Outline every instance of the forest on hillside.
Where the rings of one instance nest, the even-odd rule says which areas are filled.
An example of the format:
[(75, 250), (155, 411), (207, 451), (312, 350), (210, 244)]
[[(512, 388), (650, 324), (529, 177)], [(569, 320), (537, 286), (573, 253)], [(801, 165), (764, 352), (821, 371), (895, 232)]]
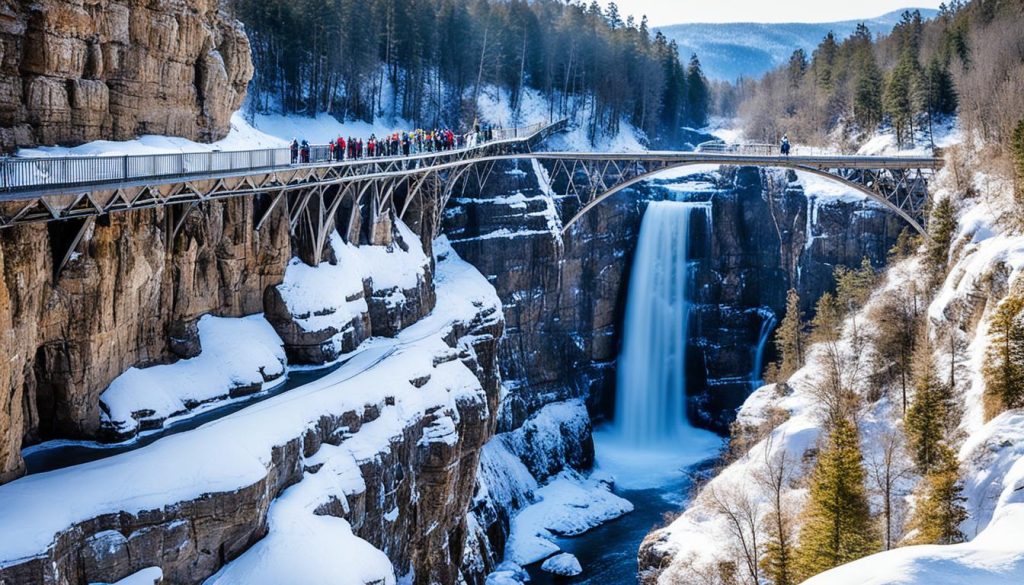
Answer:
[(840, 43), (830, 33), (810, 56), (801, 50), (794, 52), (788, 63), (758, 80), (742, 80), (736, 84), (721, 84), (716, 87), (716, 104), (723, 114), (742, 117), (748, 137), (774, 141), (786, 132), (800, 142), (818, 144), (837, 141), (855, 145), (881, 126), (892, 128), (901, 144), (930, 139), (934, 120), (957, 114), (966, 137), (994, 146), (998, 156), (1009, 152), (1013, 134), (1024, 113), (1024, 5), (1018, 0), (957, 0), (942, 6), (938, 17), (925, 21), (917, 11), (907, 11), (890, 35), (876, 36), (864, 25), (853, 35)]
[(481, 92), (499, 89), (506, 95), (514, 118), (523, 106), (524, 94), (531, 89), (544, 98), (550, 119), (569, 117), (586, 124), (590, 137), (616, 133), (624, 120), (645, 133), (651, 144), (673, 144), (684, 128), (706, 125), (711, 93), (696, 56), (680, 56), (676, 44), (649, 30), (646, 19), (623, 18), (614, 2), (605, 10), (598, 4), (544, 0), (230, 0), (233, 15), (244, 23), (252, 43), (256, 74), (250, 88), (250, 107), (258, 111), (313, 115), (326, 112), (342, 119), (370, 120), (381, 116), (398, 117), (422, 126), (467, 127), (476, 116), (477, 100)]

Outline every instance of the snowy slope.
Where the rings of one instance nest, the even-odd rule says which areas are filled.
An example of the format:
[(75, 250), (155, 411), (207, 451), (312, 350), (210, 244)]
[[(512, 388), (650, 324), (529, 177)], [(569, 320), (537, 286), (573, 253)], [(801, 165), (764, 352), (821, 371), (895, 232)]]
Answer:
[[(809, 584), (848, 585), (895, 583), (923, 585), (937, 583), (1010, 585), (1024, 583), (1024, 476), (1024, 412), (1010, 411), (985, 424), (981, 410), (988, 316), (1009, 290), (1024, 288), (1024, 237), (1010, 230), (1013, 212), (1008, 184), (980, 174), (974, 178), (976, 199), (958, 199), (959, 226), (950, 273), (927, 310), (929, 333), (935, 340), (949, 319), (958, 321), (968, 351), (959, 396), (964, 412), (960, 430), (963, 438), (958, 444), (968, 520), (960, 527), (970, 542), (951, 546), (912, 546), (881, 553), (810, 579)], [(788, 380), (788, 390), (770, 384), (751, 395), (739, 412), (738, 423), (752, 429), (784, 413), (785, 420), (712, 480), (680, 518), (650, 538), (653, 547), (672, 558), (670, 566), (660, 575), (659, 584), (690, 582), (720, 562), (735, 560), (731, 528), (710, 494), (732, 493), (748, 500), (763, 515), (768, 509), (767, 493), (759, 482), (768, 462), (784, 454), (792, 464), (783, 498), (787, 509), (798, 512), (806, 499), (806, 478), (822, 427), (811, 387), (824, 370), (824, 347), (813, 347), (806, 365)], [(874, 346), (854, 343), (854, 321), (861, 332), (872, 331), (872, 307), (885, 291), (906, 290), (923, 272), (918, 259), (912, 258), (890, 267), (882, 284), (864, 309), (847, 322), (840, 349), (848, 363), (845, 382), (866, 398), (870, 389), (864, 373), (870, 366)], [(874, 402), (866, 399), (859, 415), (865, 464), (879, 460), (883, 436), (902, 427), (901, 409), (884, 397)], [(959, 191), (953, 171), (941, 171), (932, 185), (936, 198), (948, 197)], [(914, 501), (909, 496), (919, 478), (911, 475), (898, 484), (897, 493), (906, 495), (896, 503), (905, 519)], [(949, 367), (949, 360), (938, 351), (935, 365), (943, 375)], [(872, 507), (878, 513), (879, 497), (873, 494)], [(900, 391), (890, 389), (888, 396), (898, 397)]]
[[(436, 280), (438, 301), (436, 310), (386, 343), (377, 340), (345, 366), (319, 380), (185, 433), (169, 436), (146, 447), (98, 461), (22, 478), (0, 487), (0, 568), (42, 554), (55, 544), (55, 536), (81, 522), (101, 515), (156, 510), (213, 493), (236, 491), (263, 479), (273, 464), (274, 449), (315, 428), (326, 414), (363, 411), (368, 405), (380, 408), (380, 416), (334, 448), (326, 446), (308, 460), (305, 477), (271, 505), (269, 539), (250, 550), (214, 578), (213, 583), (336, 583), (395, 582), (389, 562), (365, 543), (356, 540), (343, 520), (317, 517), (316, 508), (359, 490), (362, 483), (358, 465), (391, 448), (392, 439), (429, 412), (450, 417), (458, 414), (457, 401), (484, 400), (479, 380), (461, 360), (437, 360), (453, 351), (448, 342), (455, 322), (470, 322), (484, 311), (494, 319), (501, 319), (501, 304), (493, 288), (477, 270), (459, 258), (443, 241), (439, 241)], [(343, 546), (313, 546), (310, 535), (339, 540)], [(282, 579), (279, 571), (293, 571), (303, 569), (301, 580)], [(450, 437), (439, 432), (423, 436), (425, 441), (448, 441)], [(429, 373), (429, 382), (417, 388), (410, 380), (422, 378)]]

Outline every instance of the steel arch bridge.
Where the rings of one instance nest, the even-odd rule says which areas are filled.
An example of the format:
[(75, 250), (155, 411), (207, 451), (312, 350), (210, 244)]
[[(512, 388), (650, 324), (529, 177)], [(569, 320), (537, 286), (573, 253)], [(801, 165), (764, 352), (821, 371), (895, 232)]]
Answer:
[(95, 219), (112, 213), (166, 206), (170, 242), (177, 236), (190, 211), (204, 202), (233, 197), (254, 197), (253, 227), (259, 230), (278, 206), (285, 210), (291, 231), (304, 245), (303, 261), (318, 264), (330, 233), (336, 229), (348, 238), (365, 218), (374, 225), (385, 216), (396, 216), (417, 227), (422, 238), (432, 238), (440, 232), (443, 211), (455, 193), (462, 195), (484, 188), (497, 166), (511, 161), (536, 160), (544, 170), (537, 176), (547, 190), (577, 200), (576, 213), (562, 220), (565, 234), (587, 213), (609, 197), (668, 170), (695, 165), (718, 165), (787, 168), (823, 176), (860, 192), (894, 212), (923, 236), (928, 177), (944, 165), (941, 157), (783, 156), (774, 154), (771, 147), (738, 148), (732, 152), (670, 152), (594, 153), (537, 151), (543, 140), (566, 128), (566, 121), (505, 131), (494, 141), (465, 149), (410, 156), (294, 165), (287, 149), (213, 153), (115, 157), (73, 157), (57, 159), (0, 159), (0, 229), (35, 222), (67, 221), (73, 234), (57, 271), (66, 263)]

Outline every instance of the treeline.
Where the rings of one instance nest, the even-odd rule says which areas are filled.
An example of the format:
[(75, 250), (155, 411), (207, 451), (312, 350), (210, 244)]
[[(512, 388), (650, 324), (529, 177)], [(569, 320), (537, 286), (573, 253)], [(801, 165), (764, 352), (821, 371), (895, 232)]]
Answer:
[(521, 111), (525, 90), (535, 90), (544, 98), (550, 118), (572, 117), (586, 122), (591, 136), (618, 131), (622, 119), (646, 133), (653, 143), (672, 143), (685, 126), (700, 127), (707, 121), (711, 92), (696, 57), (683, 63), (675, 45), (660, 34), (652, 35), (645, 19), (623, 18), (614, 3), (604, 10), (596, 1), (589, 4), (549, 0), (229, 0), (235, 16), (245, 24), (253, 46), (256, 75), (250, 88), (252, 108), (292, 114), (330, 113), (342, 119), (370, 120), (378, 116), (397, 116), (424, 127), (443, 126), (466, 127), (477, 114), (477, 98), (491, 87), (506, 91), (513, 117)]
[[(922, 279), (876, 293), (882, 277), (866, 259), (858, 269), (837, 268), (835, 292), (822, 295), (809, 322), (803, 318), (797, 291), (789, 291), (786, 314), (775, 336), (780, 359), (770, 370), (776, 380), (786, 380), (807, 362), (807, 348), (814, 344), (816, 370), (802, 381), (813, 400), (823, 433), (809, 476), (798, 456), (783, 449), (771, 450), (772, 432), (789, 414), (770, 414), (761, 429), (743, 429), (731, 445), (733, 460), (745, 455), (760, 440), (768, 441), (764, 459), (754, 471), (754, 479), (767, 495), (759, 503), (741, 496), (743, 490), (712, 489), (708, 499), (729, 522), (739, 556), (716, 567), (708, 582), (793, 585), (832, 568), (881, 551), (914, 544), (954, 544), (967, 539), (960, 527), (968, 518), (957, 454), (964, 391), (969, 381), (966, 371), (967, 345), (956, 319), (928, 330), (925, 310), (948, 272), (948, 258), (956, 223), (952, 204), (947, 198), (937, 203), (927, 244), (921, 238), (904, 235), (891, 252), (895, 260), (906, 258), (925, 244)], [(866, 429), (866, 414), (890, 410), (903, 421), (886, 431)], [(805, 487), (808, 495), (801, 505), (790, 505), (786, 491)], [(1014, 337), (1012, 318), (1004, 325), (997, 314), (993, 327)], [(868, 431), (876, 448), (865, 454), (859, 437)], [(997, 344), (1024, 359), (1020, 343)], [(994, 358), (992, 368), (1018, 375)], [(936, 356), (949, 363), (939, 370)], [(1020, 305), (1007, 306), (1007, 315), (1019, 309)], [(906, 507), (912, 493), (913, 509)], [(1019, 393), (1006, 398), (1020, 401)]]
[(941, 7), (938, 17), (925, 22), (918, 11), (906, 12), (892, 33), (878, 38), (862, 24), (851, 37), (840, 42), (830, 33), (809, 56), (798, 49), (788, 63), (757, 81), (745, 80), (718, 88), (717, 103), (725, 112), (742, 116), (748, 136), (774, 141), (786, 133), (805, 143), (824, 143), (840, 139), (855, 144), (883, 125), (892, 126), (901, 144), (931, 140), (934, 119), (958, 113), (964, 132), (1004, 151), (1010, 143), (1014, 127), (1024, 115), (1024, 49), (1019, 32), (1024, 29), (1024, 5), (1018, 0), (977, 0), (967, 3), (956, 0)]

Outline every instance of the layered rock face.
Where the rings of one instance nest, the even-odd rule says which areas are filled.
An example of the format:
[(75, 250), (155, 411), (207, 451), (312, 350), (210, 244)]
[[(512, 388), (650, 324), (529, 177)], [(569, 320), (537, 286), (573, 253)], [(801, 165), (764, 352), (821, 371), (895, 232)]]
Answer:
[(21, 473), (20, 448), (46, 438), (94, 438), (100, 426), (99, 394), (128, 367), (150, 365), (193, 356), (199, 350), (195, 324), (201, 315), (242, 316), (263, 311), (263, 290), (281, 281), (291, 250), (287, 219), (281, 210), (257, 233), (253, 228), (252, 200), (240, 198), (210, 203), (190, 213), (175, 241), (169, 242), (174, 211), (149, 210), (111, 215), (93, 226), (58, 279), (54, 280), (54, 267), (63, 257), (68, 227), (60, 223), (21, 226), (0, 231), (0, 323), (4, 332), (0, 345), (9, 362), (0, 381), (0, 480), (10, 480)]
[(575, 202), (542, 191), (537, 176), (538, 169), (526, 161), (495, 170), (482, 195), (457, 201), (448, 211), (443, 229), (460, 255), (479, 269), (494, 285), (503, 302), (507, 326), (500, 350), (502, 372), (509, 392), (499, 425), (502, 431), (514, 430), (546, 404), (577, 398), (592, 400), (591, 409), (598, 417), (603, 411), (601, 401), (610, 399), (614, 383), (614, 363), (618, 353), (618, 328), (621, 322), (628, 282), (628, 259), (632, 256), (647, 195), (631, 191), (594, 209), (571, 234), (563, 239), (561, 218)]
[(664, 194), (682, 200), (711, 202), (710, 217), (692, 223), (691, 257), (695, 262), (687, 372), (691, 420), (725, 434), (738, 406), (759, 383), (760, 372), (754, 371), (776, 357), (770, 340), (773, 325), (784, 317), (787, 291), (792, 287), (799, 293), (805, 318), (811, 318), (817, 298), (834, 287), (833, 271), (839, 266), (857, 268), (865, 257), (876, 267), (884, 266), (889, 252), (904, 227), (899, 218), (879, 205), (858, 197), (820, 196), (812, 183), (806, 189), (793, 173), (749, 168), (724, 168), (717, 172), (691, 177), (681, 184), (653, 186)]
[(44, 0), (33, 2), (0, 1), (0, 147), (5, 151), (40, 144), (73, 144), (95, 140), (126, 140), (142, 134), (172, 135), (206, 142), (226, 136), (231, 114), (239, 109), (253, 71), (249, 43), (240, 25), (222, 11), (221, 0), (173, 0), (165, 2), (138, 0)]

